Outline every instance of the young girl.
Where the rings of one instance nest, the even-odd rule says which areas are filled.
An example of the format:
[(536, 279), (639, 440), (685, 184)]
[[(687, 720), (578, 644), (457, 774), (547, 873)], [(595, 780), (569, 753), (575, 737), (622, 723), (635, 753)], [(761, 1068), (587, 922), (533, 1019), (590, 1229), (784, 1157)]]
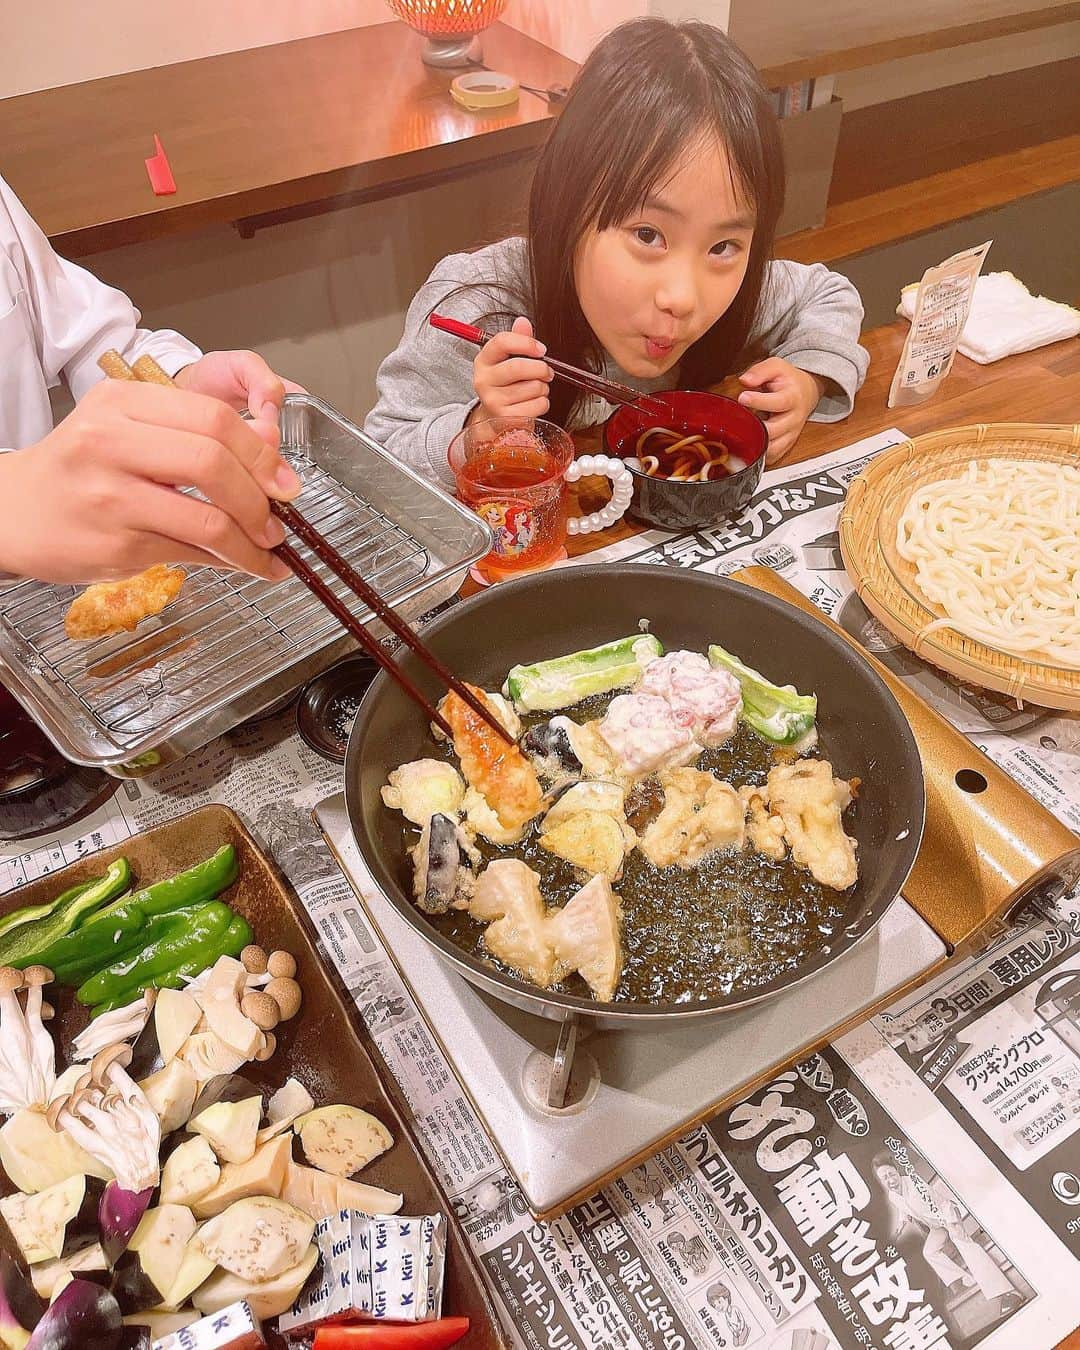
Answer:
[[(768, 417), (770, 462), (791, 448), (808, 417), (836, 421), (849, 413), (869, 360), (858, 342), (863, 309), (853, 285), (824, 267), (769, 260), (785, 191), (778, 123), (754, 67), (720, 30), (699, 21), (676, 24), (649, 18), (625, 23), (602, 40), (584, 65), (538, 163), (531, 189), (528, 233), (440, 262), (409, 308), (401, 343), (379, 368), (377, 401), (364, 430), (413, 468), (446, 484), (452, 483), (446, 455), (451, 440), (467, 422), (498, 416), (548, 417), (571, 429), (604, 420), (610, 406), (554, 380), (544, 352), (645, 390), (707, 387), (741, 371), (741, 402)], [(498, 332), (480, 352), (428, 325), (434, 310)]]

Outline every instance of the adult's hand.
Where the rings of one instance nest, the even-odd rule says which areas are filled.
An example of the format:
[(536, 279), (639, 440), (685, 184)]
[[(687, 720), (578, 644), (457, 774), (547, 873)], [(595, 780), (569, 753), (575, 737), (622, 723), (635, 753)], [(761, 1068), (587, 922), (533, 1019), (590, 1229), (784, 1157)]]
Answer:
[(251, 351), (235, 350), (208, 353), (199, 360), (179, 371), (173, 380), (179, 387), (219, 399), (238, 411), (248, 411), (252, 417), (264, 421), (277, 422), (285, 392), (304, 392), (301, 387), (278, 376), (261, 356)]
[[(300, 490), (297, 476), (277, 452), (276, 426), (265, 421), (248, 423), (217, 397), (142, 383), (105, 380), (91, 390), (69, 416), (36, 445), (0, 456), (0, 570), (55, 582), (79, 582), (126, 577), (162, 561), (229, 566), (269, 580), (285, 579), (289, 569), (268, 551), (284, 540), (283, 526), (269, 511), (269, 499), (289, 500)], [(176, 490), (189, 485), (200, 490), (207, 502)]]

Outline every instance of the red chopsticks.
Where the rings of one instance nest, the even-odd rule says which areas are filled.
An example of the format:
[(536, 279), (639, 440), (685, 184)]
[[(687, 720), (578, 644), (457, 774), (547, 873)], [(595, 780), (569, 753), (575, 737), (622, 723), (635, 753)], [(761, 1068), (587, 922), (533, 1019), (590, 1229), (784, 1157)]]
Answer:
[[(271, 501), (271, 510), (381, 619), (383, 623), (431, 669), (441, 680), (509, 745), (516, 742), (480, 699), (435, 656), (409, 626), (302, 515), (290, 504)], [(454, 729), (391, 657), (378, 639), (374, 637), (288, 543), (283, 543), (273, 550), (381, 667), (385, 670), (452, 741)], [(97, 364), (111, 378), (169, 385), (175, 383), (150, 356), (140, 357), (132, 367), (114, 350), (102, 356)]]
[[(637, 407), (651, 416), (671, 420), (672, 409), (660, 401), (631, 387), (545, 355), (544, 360), (559, 378), (585, 391), (599, 396), (609, 402)], [(484, 346), (493, 335), (478, 327), (433, 312), (429, 317), (430, 325), (478, 346)]]

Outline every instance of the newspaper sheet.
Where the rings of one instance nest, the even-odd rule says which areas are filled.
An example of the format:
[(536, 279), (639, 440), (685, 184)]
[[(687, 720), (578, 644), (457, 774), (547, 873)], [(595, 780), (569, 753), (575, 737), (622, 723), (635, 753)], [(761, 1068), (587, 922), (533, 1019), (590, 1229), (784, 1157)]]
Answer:
[[(152, 778), (120, 783), (104, 805), (69, 828), (0, 848), (0, 890), (5, 891), (204, 802), (223, 802), (238, 812), (291, 879), (317, 924), (324, 956), (338, 968), (372, 1037), (410, 1106), (418, 1134), (486, 1272), (513, 1344), (533, 1350), (679, 1350), (750, 1346), (770, 1350), (954, 1350), (1052, 1347), (1080, 1320), (1080, 900), (1032, 906), (1001, 940), (678, 1140), (551, 1225), (536, 1222), (311, 820), (312, 807), (340, 786), (340, 769), (315, 756), (295, 735), (291, 711), (248, 724)], [(1080, 719), (1024, 708), (949, 680), (913, 657), (873, 620), (854, 594), (838, 553), (837, 524), (847, 485), (872, 457), (904, 438), (893, 430), (808, 464), (766, 473), (757, 495), (736, 523), (679, 536), (651, 532), (588, 556), (587, 562), (619, 559), (726, 573), (752, 562), (775, 567), (887, 664), (1064, 821), (1080, 827)]]

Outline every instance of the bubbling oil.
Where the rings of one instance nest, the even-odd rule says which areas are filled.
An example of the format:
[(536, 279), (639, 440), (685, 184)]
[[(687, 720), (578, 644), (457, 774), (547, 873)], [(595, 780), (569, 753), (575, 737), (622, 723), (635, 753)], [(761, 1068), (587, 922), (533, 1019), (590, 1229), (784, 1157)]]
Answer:
[[(615, 889), (622, 898), (625, 963), (613, 1001), (681, 1004), (750, 992), (793, 970), (826, 945), (841, 928), (851, 906), (851, 895), (830, 890), (789, 859), (773, 861), (749, 849), (714, 853), (695, 869), (655, 868), (637, 848), (630, 853)], [(539, 819), (519, 843), (500, 847), (480, 837), (475, 841), (484, 861), (512, 857), (522, 860), (539, 875), (541, 891), (549, 906), (563, 906), (584, 883), (581, 871), (541, 848)], [(771, 767), (791, 758), (741, 724), (726, 745), (706, 751), (696, 765), (737, 786), (763, 784)], [(467, 953), (502, 973), (516, 974), (488, 953), (482, 941), (486, 925), (460, 910), (425, 917), (445, 936)], [(646, 780), (628, 798), (628, 813), (635, 828), (642, 828), (663, 802), (656, 780)], [(613, 694), (587, 699), (564, 713), (580, 723), (601, 716)], [(554, 989), (590, 998), (588, 986), (576, 973)], [(451, 747), (440, 742), (424, 753), (454, 761)], [(523, 718), (524, 729), (546, 719), (543, 714)], [(407, 858), (402, 873), (403, 889), (410, 891)]]

